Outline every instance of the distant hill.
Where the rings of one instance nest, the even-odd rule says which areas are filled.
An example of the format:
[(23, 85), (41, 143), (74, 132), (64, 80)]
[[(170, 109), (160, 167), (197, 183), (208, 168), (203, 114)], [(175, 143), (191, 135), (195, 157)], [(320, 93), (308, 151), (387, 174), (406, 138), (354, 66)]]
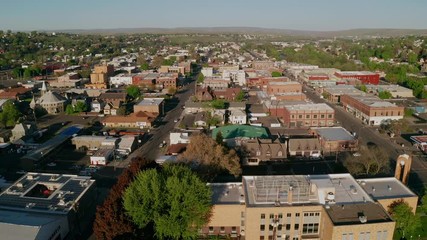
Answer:
[(409, 35), (427, 35), (427, 29), (354, 29), (335, 31), (309, 31), (301, 30), (281, 29), (267, 28), (245, 27), (208, 27), (204, 28), (200, 27), (194, 28), (188, 27), (190, 28), (129, 28), (107, 29), (79, 29), (63, 30), (47, 31), (50, 32), (62, 32), (80, 34), (128, 34), (141, 33), (164, 34), (176, 34), (195, 33), (206, 34), (223, 33), (256, 34), (272, 34), (292, 36), (313, 37), (346, 37), (351, 36), (366, 37), (370, 36), (391, 37)]

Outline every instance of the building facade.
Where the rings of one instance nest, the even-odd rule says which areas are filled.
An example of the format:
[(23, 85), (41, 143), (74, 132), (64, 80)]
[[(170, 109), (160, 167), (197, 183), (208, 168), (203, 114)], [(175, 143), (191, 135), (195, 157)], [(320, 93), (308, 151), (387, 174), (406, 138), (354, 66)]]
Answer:
[[(284, 124), (289, 127), (303, 127), (334, 126), (334, 117), (335, 111), (331, 107), (323, 103), (319, 104), (304, 104), (288, 105), (284, 106), (284, 110), (283, 119)], [(271, 112), (274, 113), (274, 111)]]

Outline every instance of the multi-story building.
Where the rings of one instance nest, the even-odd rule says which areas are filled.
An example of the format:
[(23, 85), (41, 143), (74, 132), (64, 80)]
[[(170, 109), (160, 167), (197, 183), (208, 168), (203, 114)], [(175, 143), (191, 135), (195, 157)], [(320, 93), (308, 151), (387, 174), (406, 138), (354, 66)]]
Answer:
[[(335, 111), (331, 107), (324, 103), (320, 103), (316, 104), (305, 104), (285, 105), (283, 109), (283, 113), (282, 117), (285, 125), (289, 127), (307, 127), (328, 126), (332, 126), (334, 123), (334, 117)], [(275, 111), (272, 111), (273, 116)]]
[(185, 73), (185, 67), (179, 66), (161, 66), (158, 70), (159, 73), (176, 73), (182, 75), (186, 74)]
[(350, 174), (329, 174), (327, 175), (287, 175), (265, 176), (243, 176), (242, 182), (232, 183), (218, 183), (210, 184), (213, 191), (213, 209), (210, 221), (201, 231), (201, 235), (207, 236), (212, 235), (228, 236), (235, 239), (257, 240), (262, 239), (291, 239), (295, 240), (308, 239), (317, 240), (330, 239), (334, 240), (351, 239), (371, 239), (392, 240), (395, 227), (395, 223), (387, 212), (389, 203), (403, 199), (409, 203), (412, 208), (416, 207), (417, 196), (395, 178), (384, 178), (355, 180)]
[(339, 103), (342, 95), (365, 95), (365, 93), (364, 92), (359, 90), (353, 86), (349, 85), (334, 85), (336, 86), (331, 86), (323, 88), (323, 91), (322, 96), (329, 101), (335, 103)]
[(91, 218), (90, 214), (95, 207), (96, 197), (95, 180), (92, 180), (88, 177), (73, 175), (41, 173), (27, 173), (10, 186), (0, 193), (0, 239), (66, 239), (85, 227), (82, 220)]
[(202, 86), (202, 88), (210, 87), (213, 90), (221, 90), (225, 89), (229, 87), (230, 81), (226, 79), (214, 78), (205, 78), (201, 86)]
[(273, 68), (274, 68), (274, 62), (270, 61), (254, 61), (252, 64), (252, 68), (258, 70), (267, 70)]
[(273, 140), (271, 139), (262, 139), (256, 138), (254, 139), (249, 139), (245, 141), (242, 141), (243, 148), (247, 154), (242, 158), (242, 164), (249, 165), (258, 165), (264, 161), (271, 161), (282, 160), (287, 157), (287, 150), (286, 143), (281, 141), (278, 139)]
[(245, 111), (238, 109), (231, 109), (233, 110), (229, 110), (229, 123), (234, 124), (246, 124), (247, 122), (247, 115)]
[(222, 78), (227, 79), (232, 83), (234, 83), (240, 86), (245, 86), (246, 84), (246, 75), (244, 71), (242, 70), (231, 71), (229, 70), (224, 70), (222, 73)]
[(385, 121), (396, 120), (402, 119), (404, 115), (404, 107), (400, 107), (393, 103), (388, 102), (381, 99), (375, 96), (364, 96), (346, 95), (342, 95), (341, 98), (341, 102), (344, 106), (345, 110), (353, 114), (356, 118), (360, 119), (365, 123), (371, 125), (379, 125)]
[(204, 77), (212, 77), (213, 75), (213, 68), (211, 67), (204, 67), (201, 69), (201, 73), (202, 73)]
[(366, 85), (367, 89), (369, 92), (378, 93), (385, 91), (391, 92), (390, 93), (393, 98), (409, 98), (414, 97), (412, 89), (407, 88), (397, 85)]
[(300, 83), (296, 82), (288, 81), (290, 82), (283, 82), (269, 81), (267, 84), (267, 93), (270, 95), (285, 93), (301, 93), (302, 91), (302, 86)]
[(363, 84), (369, 84), (378, 85), (379, 83), (380, 78), (380, 74), (367, 71), (337, 71), (335, 74), (336, 77), (346, 80), (356, 79), (358, 80)]
[(342, 127), (324, 127), (320, 128), (310, 128), (312, 134), (317, 136), (321, 144), (323, 154), (328, 153), (335, 152), (350, 151), (354, 151), (358, 149), (358, 141), (355, 136)]
[(124, 73), (111, 77), (110, 78), (110, 85), (131, 85), (133, 81), (133, 76), (135, 76), (135, 74), (122, 74)]
[(114, 66), (112, 65), (98, 65), (94, 67), (94, 71), (90, 74), (90, 78), (91, 82), (92, 83), (84, 85), (88, 88), (103, 89), (107, 88), (107, 84), (109, 79), (109, 77), (113, 76), (114, 72)]

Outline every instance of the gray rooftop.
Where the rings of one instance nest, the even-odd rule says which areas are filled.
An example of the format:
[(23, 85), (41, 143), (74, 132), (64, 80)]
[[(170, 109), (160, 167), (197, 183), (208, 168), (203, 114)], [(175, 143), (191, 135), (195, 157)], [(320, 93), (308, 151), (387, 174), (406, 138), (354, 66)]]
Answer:
[(361, 187), (374, 199), (382, 199), (397, 198), (412, 197), (416, 197), (416, 195), (399, 181), (393, 177), (389, 177), (387, 178), (360, 179), (357, 180)]
[(0, 209), (11, 210), (18, 210), (32, 212), (46, 212), (60, 214), (65, 214), (70, 211), (89, 188), (94, 184), (95, 180), (91, 180), (90, 177), (86, 177), (74, 175), (68, 175), (41, 173), (27, 173), (12, 185), (0, 194)]
[(164, 98), (145, 98), (136, 105), (141, 106), (157, 105), (160, 105), (164, 100)]
[(244, 203), (244, 197), (242, 184), (241, 182), (238, 182), (234, 183), (209, 183), (208, 185), (211, 187), (212, 191), (212, 198), (213, 204), (239, 204)]
[(350, 141), (355, 140), (354, 136), (349, 133), (345, 128), (339, 127), (327, 127), (323, 128), (312, 128), (312, 130), (316, 131), (319, 136), (322, 137), (323, 140), (332, 141), (338, 141), (343, 140)]

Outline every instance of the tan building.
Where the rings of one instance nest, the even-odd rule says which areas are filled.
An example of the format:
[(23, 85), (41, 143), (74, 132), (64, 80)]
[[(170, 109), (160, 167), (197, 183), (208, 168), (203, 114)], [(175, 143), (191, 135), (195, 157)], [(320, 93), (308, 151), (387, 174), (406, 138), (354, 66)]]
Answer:
[(177, 73), (181, 75), (185, 75), (185, 67), (183, 66), (161, 66), (158, 70), (159, 73)]
[(312, 104), (305, 104), (285, 105), (283, 109), (277, 109), (277, 111), (272, 110), (272, 115), (282, 117), (283, 121), (286, 126), (293, 127), (316, 127), (318, 126), (322, 127), (329, 126), (333, 126), (334, 122), (334, 118), (335, 112), (333, 108), (324, 103)]
[(329, 153), (347, 151), (356, 151), (358, 148), (358, 140), (352, 134), (342, 127), (323, 127), (321, 128), (311, 128), (310, 131), (312, 134), (317, 136), (321, 145), (322, 151), (324, 154)]
[(138, 113), (133, 113), (127, 116), (108, 116), (104, 119), (100, 122), (102, 122), (104, 126), (112, 128), (150, 128), (155, 120), (157, 116), (157, 114), (145, 112), (136, 112)]
[(396, 104), (385, 101), (375, 96), (363, 95), (358, 96), (354, 95), (342, 95), (341, 98), (341, 102), (344, 106), (345, 110), (351, 113), (357, 118), (361, 119), (365, 123), (371, 125), (379, 125), (385, 121), (396, 120), (402, 119), (404, 115), (404, 107), (397, 106)]
[(158, 115), (162, 115), (164, 112), (164, 98), (144, 98), (144, 99), (139, 102), (139, 103), (134, 105), (134, 112), (143, 112), (154, 113)]
[(90, 74), (91, 83), (84, 85), (88, 88), (103, 89), (107, 88), (107, 84), (109, 80), (109, 77), (113, 76), (114, 72), (114, 66), (112, 65), (98, 65), (94, 67), (94, 71)]
[(267, 84), (267, 93), (270, 95), (285, 93), (301, 93), (302, 91), (302, 87), (301, 83), (295, 82), (283, 82), (269, 81)]
[[(407, 197), (412, 199), (417, 197), (410, 190), (396, 179), (392, 178), (363, 180), (356, 180), (349, 174), (330, 174), (328, 175), (287, 175), (265, 176), (243, 176), (242, 182), (234, 183), (210, 184), (213, 191), (213, 207), (212, 216), (207, 226), (201, 229), (201, 235), (208, 236), (228, 236), (234, 239), (256, 240), (263, 239), (284, 239), (299, 240), (303, 239), (320, 240), (356, 240), (369, 239), (392, 240), (395, 226), (395, 222), (391, 218), (381, 201), (398, 199)], [(381, 189), (377, 194), (369, 192), (370, 184), (375, 184), (375, 187)], [(397, 191), (389, 191), (387, 187), (388, 183)]]
[(254, 61), (252, 64), (252, 68), (258, 70), (267, 70), (273, 68), (274, 68), (274, 62), (270, 61)]

